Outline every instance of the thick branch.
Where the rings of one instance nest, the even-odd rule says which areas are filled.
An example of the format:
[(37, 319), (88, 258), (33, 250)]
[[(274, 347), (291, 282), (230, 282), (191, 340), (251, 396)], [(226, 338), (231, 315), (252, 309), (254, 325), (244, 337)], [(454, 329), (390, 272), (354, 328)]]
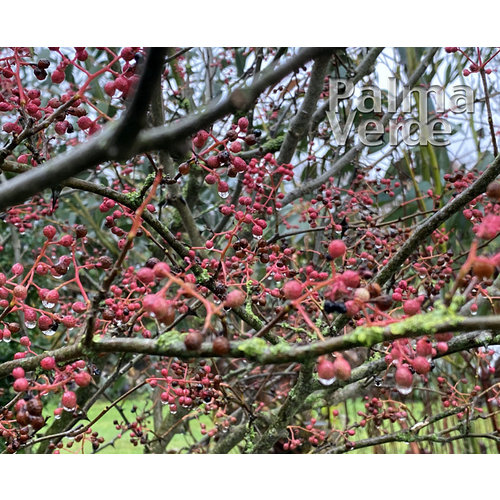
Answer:
[(151, 88), (150, 78), (161, 71), (161, 63), (164, 57), (163, 49), (152, 49), (145, 64), (144, 71), (131, 104), (124, 117), (116, 124), (110, 124), (105, 131), (86, 143), (76, 147), (66, 154), (60, 155), (38, 167), (16, 177), (0, 185), (0, 211), (19, 203), (48, 187), (56, 185), (88, 168), (94, 167), (105, 160), (113, 158), (117, 159), (126, 157), (131, 153), (130, 146), (143, 124), (151, 95)]
[(278, 159), (278, 164), (285, 164), (290, 162), (295, 152), (297, 146), (302, 137), (306, 134), (320, 95), (324, 88), (325, 80), (330, 59), (329, 55), (323, 55), (316, 60), (312, 69), (309, 85), (305, 96), (298, 112), (292, 121), (283, 143), (281, 147)]
[[(172, 151), (179, 151), (180, 145), (192, 134), (200, 129), (208, 126), (218, 119), (230, 113), (249, 108), (266, 88), (278, 82), (288, 74), (296, 70), (308, 61), (330, 49), (320, 48), (308, 48), (302, 50), (288, 61), (275, 69), (267, 71), (251, 87), (236, 89), (225, 99), (219, 103), (213, 104), (203, 113), (189, 116), (168, 127), (158, 127), (140, 132), (137, 138), (131, 136), (138, 131), (143, 115), (139, 113), (137, 125), (128, 123), (132, 118), (130, 113), (126, 113), (122, 121), (109, 125), (103, 132), (87, 142), (74, 148), (66, 154), (58, 156), (39, 167), (16, 177), (0, 186), (0, 210), (19, 203), (48, 187), (58, 184), (86, 169), (94, 167), (104, 161), (119, 159), (146, 151), (161, 149)], [(144, 74), (150, 78), (154, 71), (161, 71), (161, 65), (157, 63), (159, 59), (156, 55), (148, 60), (157, 65), (150, 70), (146, 67)], [(137, 104), (131, 104), (137, 113), (146, 102), (145, 97), (137, 96)], [(151, 97), (150, 82), (144, 82), (145, 96)], [(139, 89), (143, 88), (140, 82)]]
[(394, 274), (417, 247), (424, 241), (445, 221), (460, 210), (468, 203), (481, 194), (484, 193), (489, 183), (493, 181), (500, 173), (500, 154), (477, 180), (461, 193), (451, 200), (441, 209), (423, 222), (414, 230), (409, 238), (397, 252), (391, 258), (378, 274), (375, 281), (380, 285), (385, 284)]
[[(99, 341), (95, 341), (86, 347), (77, 344), (52, 351), (39, 356), (5, 362), (0, 367), (0, 377), (8, 375), (14, 367), (21, 366), (26, 370), (31, 370), (37, 367), (42, 357), (49, 355), (54, 356), (57, 362), (75, 359), (83, 354), (125, 352), (174, 357), (186, 359), (214, 357), (241, 358), (257, 361), (261, 364), (275, 364), (309, 360), (328, 353), (344, 351), (356, 347), (370, 347), (382, 342), (403, 338), (413, 338), (426, 334), (441, 333), (450, 331), (473, 332), (471, 338), (480, 334), (477, 338), (478, 345), (496, 344), (500, 342), (500, 334), (489, 333), (500, 331), (500, 316), (491, 316), (471, 318), (455, 317), (451, 319), (430, 320), (431, 313), (383, 327), (361, 327), (344, 336), (330, 338), (324, 341), (298, 346), (279, 345), (270, 347), (261, 339), (252, 339), (245, 341), (230, 342), (230, 351), (222, 356), (213, 351), (212, 342), (205, 342), (196, 352), (187, 349), (182, 339), (169, 339), (167, 344), (161, 339), (127, 338), (105, 338)], [(468, 338), (464, 348), (472, 340)], [(454, 345), (452, 340), (450, 348)]]
[(298, 69), (313, 58), (331, 50), (327, 48), (308, 48), (303, 50), (283, 64), (276, 68), (266, 68), (256, 82), (247, 88), (239, 88), (235, 90), (226, 98), (218, 103), (211, 103), (203, 113), (189, 116), (166, 128), (160, 127), (144, 131), (139, 136), (136, 146), (136, 150), (144, 150), (167, 149), (175, 148), (178, 143), (199, 130), (209, 126), (218, 119), (234, 112), (249, 109), (264, 90), (280, 81), (288, 74)]

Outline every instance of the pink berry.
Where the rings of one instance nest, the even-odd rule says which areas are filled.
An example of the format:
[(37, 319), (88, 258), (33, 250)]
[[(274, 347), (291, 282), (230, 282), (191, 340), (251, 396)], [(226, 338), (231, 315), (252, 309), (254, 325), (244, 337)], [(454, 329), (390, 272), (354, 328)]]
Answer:
[(143, 267), (145, 268), (141, 268), (137, 273), (137, 276), (138, 280), (145, 284), (148, 284), (154, 282), (155, 278), (155, 274), (153, 269), (147, 267)]
[(82, 116), (78, 119), (77, 123), (78, 127), (83, 130), (85, 130), (91, 127), (92, 123), (92, 120), (87, 116)]
[(351, 369), (350, 365), (347, 360), (341, 356), (337, 356), (333, 364), (333, 369), (334, 375), (337, 379), (342, 380), (348, 380), (351, 375)]
[(67, 409), (71, 410), (75, 408), (77, 403), (77, 399), (76, 394), (72, 391), (67, 391), (63, 393), (62, 400), (62, 406)]
[(26, 299), (27, 295), (27, 289), (25, 286), (21, 285), (16, 285), (13, 290), (13, 295), (18, 299), (22, 300)]
[(236, 308), (240, 307), (244, 304), (246, 296), (242, 291), (238, 290), (234, 290), (229, 293), (228, 294), (224, 303), (225, 306), (231, 308)]
[(91, 375), (87, 372), (79, 372), (75, 374), (74, 379), (75, 383), (80, 387), (85, 387), (89, 385), (91, 380)]
[(328, 248), (328, 252), (331, 258), (334, 259), (340, 257), (344, 255), (346, 251), (346, 247), (345, 243), (341, 240), (334, 240), (329, 244)]
[(420, 356), (418, 356), (412, 361), (412, 365), (417, 373), (420, 374), (427, 374), (430, 370), (430, 364), (428, 360), (424, 357)]
[(239, 127), (241, 131), (245, 132), (248, 129), (249, 123), (248, 119), (245, 117), (241, 117), (238, 121), (238, 127)]
[(56, 69), (52, 74), (51, 78), (53, 83), (58, 84), (65, 80), (65, 76), (64, 72), (58, 69)]
[(408, 300), (403, 303), (403, 307), (404, 313), (411, 316), (420, 313), (421, 309), (421, 302), (417, 299), (412, 299)]
[(413, 375), (409, 369), (406, 365), (400, 365), (397, 369), (395, 375), (396, 384), (403, 388), (408, 388), (412, 387), (413, 379)]
[(16, 379), (23, 378), (25, 375), (25, 370), (21, 367), (17, 367), (12, 370), (12, 376)]
[(318, 375), (319, 378), (325, 380), (330, 380), (334, 378), (335, 378), (335, 376), (334, 363), (328, 360), (324, 359), (319, 362), (317, 367)]
[(56, 233), (56, 229), (55, 227), (51, 225), (48, 225), (43, 228), (43, 234), (48, 240), (52, 240), (54, 237)]
[(344, 283), (347, 287), (354, 288), (358, 288), (360, 283), (360, 278), (359, 274), (355, 271), (346, 270), (340, 277), (340, 278)]
[(43, 315), (38, 319), (38, 325), (40, 329), (40, 330), (44, 331), (49, 330), (53, 323), (52, 319), (49, 316)]
[(52, 370), (56, 367), (56, 363), (54, 357), (44, 357), (40, 362), (40, 366), (45, 370)]
[(18, 378), (14, 381), (13, 388), (16, 392), (23, 392), (27, 390), (29, 386), (29, 384), (26, 378), (22, 377)]
[(303, 285), (295, 280), (289, 280), (283, 287), (283, 293), (286, 299), (290, 300), (294, 300), (299, 298), (302, 294), (303, 290)]
[(116, 89), (115, 84), (113, 81), (108, 81), (104, 86), (104, 90), (107, 95), (111, 97), (115, 94)]
[(416, 352), (418, 356), (422, 356), (427, 357), (432, 355), (432, 345), (428, 338), (426, 337), (422, 337), (424, 338), (419, 339), (416, 344)]

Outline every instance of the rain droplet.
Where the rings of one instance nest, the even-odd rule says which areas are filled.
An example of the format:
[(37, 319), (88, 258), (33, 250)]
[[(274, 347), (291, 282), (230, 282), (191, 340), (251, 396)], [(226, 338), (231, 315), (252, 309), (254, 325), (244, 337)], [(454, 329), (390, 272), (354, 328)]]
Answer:
[(53, 336), (56, 332), (57, 331), (53, 329), (49, 329), (42, 332), (47, 336)]
[(262, 239), (262, 235), (253, 235), (253, 236), (256, 240), (260, 240)]
[(477, 310), (470, 310), (470, 314), (473, 316), (477, 315)]
[(412, 387), (405, 387), (397, 385), (396, 384), (396, 388), (399, 393), (403, 395), (406, 395), (411, 393), (412, 389)]
[(36, 322), (26, 321), (25, 320), (25, 324), (26, 328), (30, 329), (34, 329), (35, 328), (37, 324)]
[(323, 385), (327, 386), (331, 385), (335, 382), (336, 378), (334, 376), (333, 378), (327, 379), (318, 378), (319, 382)]
[(6, 343), (10, 343), (11, 341), (11, 337), (9, 336), (5, 336), (4, 335), (3, 340)]
[(425, 279), (426, 277), (426, 275), (424, 274), (420, 274), (418, 275), (420, 279)]
[(63, 410), (67, 412), (74, 412), (75, 410), (75, 408), (70, 408), (63, 406)]
[(61, 280), (63, 277), (63, 275), (52, 275), (53, 278), (57, 280)]
[(220, 191), (218, 192), (219, 196), (223, 199), (225, 199), (229, 196), (229, 192), (228, 191), (224, 192), (220, 192)]
[(48, 309), (52, 309), (55, 305), (55, 303), (44, 301), (46, 300), (42, 300), (42, 306)]

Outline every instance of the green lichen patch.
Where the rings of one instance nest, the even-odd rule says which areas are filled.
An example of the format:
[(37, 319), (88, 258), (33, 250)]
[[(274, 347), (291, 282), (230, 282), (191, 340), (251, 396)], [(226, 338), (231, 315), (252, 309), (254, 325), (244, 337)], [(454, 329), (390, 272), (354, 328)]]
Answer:
[(161, 349), (166, 349), (177, 343), (184, 342), (184, 339), (187, 333), (181, 333), (176, 330), (171, 330), (166, 332), (159, 336), (157, 341), (158, 345)]
[(348, 342), (349, 341), (356, 345), (370, 346), (383, 341), (384, 328), (377, 326), (372, 326), (370, 327), (359, 327), (353, 332), (349, 336)]
[(264, 339), (257, 337), (258, 338), (253, 338), (242, 341), (238, 346), (238, 350), (249, 356), (256, 357), (261, 356), (265, 353), (268, 348), (268, 344)]

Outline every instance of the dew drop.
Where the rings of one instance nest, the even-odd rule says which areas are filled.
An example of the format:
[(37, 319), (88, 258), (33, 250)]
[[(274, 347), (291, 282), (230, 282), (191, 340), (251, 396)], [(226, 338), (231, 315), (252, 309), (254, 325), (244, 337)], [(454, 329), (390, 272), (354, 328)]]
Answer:
[(42, 300), (42, 306), (48, 309), (52, 309), (55, 305), (55, 303), (44, 301), (46, 300)]
[(253, 235), (253, 236), (256, 240), (260, 240), (262, 239), (262, 235)]
[(477, 315), (477, 310), (470, 310), (470, 314), (473, 316)]
[(37, 323), (35, 322), (25, 321), (25, 324), (26, 328), (30, 329), (34, 329), (36, 327)]
[(426, 275), (424, 274), (420, 274), (418, 275), (420, 279), (425, 279), (426, 277)]
[(49, 337), (54, 335), (56, 332), (56, 330), (50, 329), (43, 331), (44, 335), (49, 336)]
[(63, 410), (67, 412), (74, 412), (75, 410), (75, 408), (70, 408), (63, 406)]
[(223, 199), (225, 199), (229, 196), (229, 192), (228, 191), (224, 192), (220, 192), (220, 191), (218, 192), (219, 196)]
[(11, 341), (11, 337), (9, 336), (5, 336), (4, 335), (3, 340), (6, 343), (10, 343)]
[(323, 385), (325, 386), (329, 386), (333, 384), (335, 382), (336, 378), (334, 377), (329, 379), (318, 378), (319, 382)]
[(399, 393), (403, 395), (407, 395), (411, 393), (412, 389), (412, 387), (405, 387), (397, 385), (396, 384), (396, 388)]
[(52, 275), (53, 278), (57, 280), (61, 280), (63, 277), (63, 275)]

